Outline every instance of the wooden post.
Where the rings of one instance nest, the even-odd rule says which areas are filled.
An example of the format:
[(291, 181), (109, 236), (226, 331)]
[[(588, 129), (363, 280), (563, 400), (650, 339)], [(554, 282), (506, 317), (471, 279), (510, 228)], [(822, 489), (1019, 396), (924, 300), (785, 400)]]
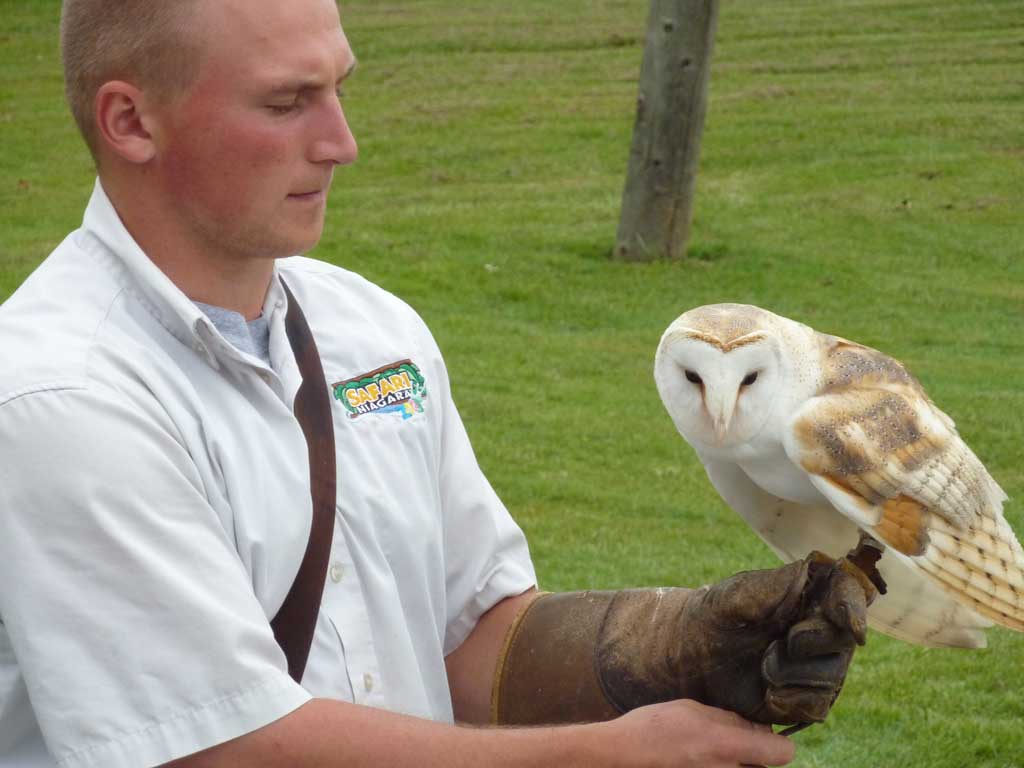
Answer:
[(707, 95), (719, 0), (652, 0), (641, 76), (636, 118), (615, 253), (616, 258), (627, 260), (677, 259), (684, 256), (689, 235), (693, 197), (700, 145), (707, 105)]

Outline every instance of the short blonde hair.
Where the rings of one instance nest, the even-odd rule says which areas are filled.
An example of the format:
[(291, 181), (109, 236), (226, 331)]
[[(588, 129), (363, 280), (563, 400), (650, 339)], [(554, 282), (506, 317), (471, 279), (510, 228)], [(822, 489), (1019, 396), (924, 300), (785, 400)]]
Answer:
[(193, 81), (199, 69), (201, 49), (200, 34), (192, 29), (199, 0), (63, 0), (60, 33), (66, 92), (71, 111), (93, 156), (97, 157), (98, 137), (94, 108), (96, 94), (103, 84), (112, 80), (126, 80), (158, 100), (165, 101), (180, 93)]

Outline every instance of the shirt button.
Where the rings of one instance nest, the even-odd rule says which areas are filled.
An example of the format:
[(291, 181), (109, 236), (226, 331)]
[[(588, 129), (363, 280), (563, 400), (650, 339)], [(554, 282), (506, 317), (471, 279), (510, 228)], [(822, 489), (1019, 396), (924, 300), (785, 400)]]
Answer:
[(342, 564), (335, 562), (330, 568), (329, 574), (331, 579), (334, 583), (338, 583), (342, 580), (344, 569)]
[(366, 673), (363, 677), (364, 688), (368, 693), (372, 691), (374, 686), (374, 678), (370, 673)]

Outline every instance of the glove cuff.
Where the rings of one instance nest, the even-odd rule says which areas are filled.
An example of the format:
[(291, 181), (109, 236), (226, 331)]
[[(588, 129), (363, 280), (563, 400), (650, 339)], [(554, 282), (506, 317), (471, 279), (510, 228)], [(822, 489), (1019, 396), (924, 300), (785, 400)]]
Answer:
[(602, 621), (615, 593), (611, 592), (544, 593), (529, 604), (513, 622), (500, 655), (492, 692), (491, 723), (495, 725), (531, 725), (601, 721), (611, 719), (621, 714), (608, 701), (601, 688), (594, 662), (594, 651)]
[(491, 722), (496, 725), (528, 725), (602, 721), (611, 719), (639, 706), (684, 697), (671, 657), (677, 656), (679, 619), (688, 590), (680, 589), (546, 593), (530, 603), (514, 621), (499, 657), (492, 693)]
[(659, 588), (625, 590), (615, 593), (603, 621), (595, 653), (596, 663), (605, 696), (621, 713), (646, 705), (683, 698), (705, 700), (702, 681), (692, 675), (687, 675), (683, 631), (687, 607), (695, 598), (698, 602), (707, 589)]

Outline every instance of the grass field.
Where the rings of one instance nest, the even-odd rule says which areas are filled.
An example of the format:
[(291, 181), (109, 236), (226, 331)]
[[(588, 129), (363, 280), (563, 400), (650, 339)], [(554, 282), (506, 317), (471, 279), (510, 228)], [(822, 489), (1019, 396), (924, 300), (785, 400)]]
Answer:
[[(628, 152), (647, 4), (633, 0), (476, 0), (351, 0), (342, 4), (348, 34), (362, 63), (347, 91), (347, 112), (362, 146), (360, 162), (337, 176), (326, 237), (314, 255), (361, 272), (407, 299), (427, 319), (447, 356), (457, 398), (484, 470), (530, 537), (542, 584), (547, 589), (704, 583), (743, 569), (772, 566), (775, 557), (718, 498), (661, 407), (651, 377), (653, 352), (663, 328), (687, 307), (726, 300), (752, 303), (885, 350), (908, 364), (1011, 496), (1006, 516), (1024, 534), (1024, 1), (897, 0), (725, 0), (722, 6), (690, 254), (677, 264), (626, 265), (610, 261)], [(1024, 637), (996, 629), (985, 652), (919, 650), (873, 633), (828, 724), (800, 733), (797, 766), (939, 768), (1024, 766)], [(9, 294), (79, 220), (92, 183), (92, 168), (63, 107), (56, 43), (57, 0), (0, 0), (0, 299)]]

